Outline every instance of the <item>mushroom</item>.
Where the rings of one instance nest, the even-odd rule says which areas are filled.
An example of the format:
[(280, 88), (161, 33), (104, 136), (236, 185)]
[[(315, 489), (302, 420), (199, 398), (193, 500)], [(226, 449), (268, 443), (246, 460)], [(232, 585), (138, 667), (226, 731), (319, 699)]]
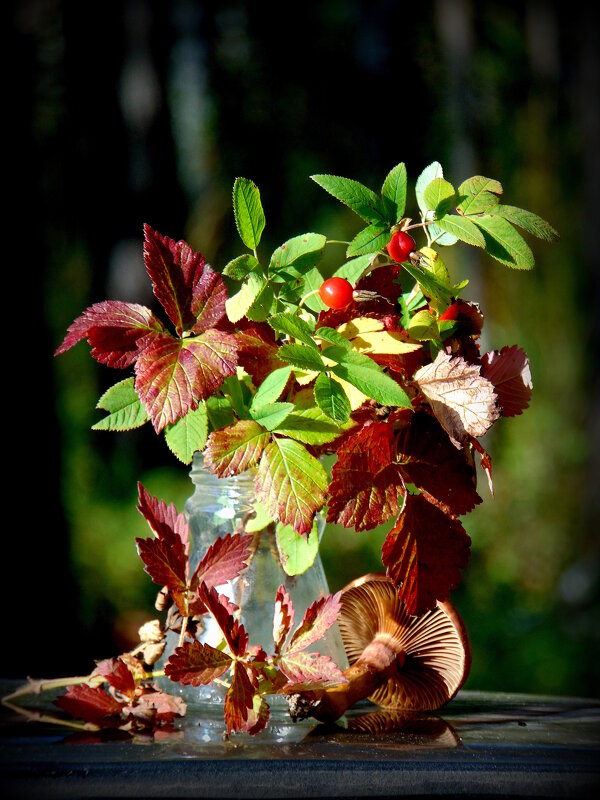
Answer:
[(358, 701), (367, 698), (380, 707), (417, 711), (435, 711), (454, 697), (466, 679), (470, 666), (470, 648), (464, 624), (450, 601), (438, 602), (436, 608), (419, 615), (410, 615), (393, 582), (386, 575), (368, 574), (350, 583), (342, 592), (342, 605), (338, 622), (350, 666), (344, 673), (346, 681), (330, 688), (304, 689), (291, 686), (287, 692), (290, 714), (294, 720), (312, 716), (323, 722), (336, 720)]

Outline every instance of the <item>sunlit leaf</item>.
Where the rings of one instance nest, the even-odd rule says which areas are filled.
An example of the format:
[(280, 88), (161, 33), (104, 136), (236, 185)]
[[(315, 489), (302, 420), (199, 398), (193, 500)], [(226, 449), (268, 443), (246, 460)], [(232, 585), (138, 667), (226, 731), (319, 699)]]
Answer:
[(275, 598), (273, 624), (273, 633), (274, 649), (276, 654), (280, 652), (293, 625), (295, 613), (292, 601), (289, 594), (283, 585), (279, 585)]
[(333, 175), (319, 174), (310, 176), (313, 180), (330, 194), (346, 205), (365, 221), (375, 223), (385, 221), (385, 212), (380, 198), (372, 191), (358, 181)]
[(194, 452), (203, 450), (207, 440), (208, 430), (208, 415), (205, 403), (201, 402), (197, 409), (189, 411), (173, 424), (166, 427), (165, 432), (165, 439), (169, 448), (177, 458), (185, 464), (191, 464)]
[(291, 526), (278, 524), (276, 528), (276, 541), (281, 564), (286, 574), (291, 576), (303, 574), (313, 565), (319, 548), (319, 540), (316, 520), (308, 537), (300, 536)]
[(294, 652), (290, 654), (286, 653), (279, 661), (279, 668), (291, 683), (307, 684), (318, 683), (330, 683), (334, 684), (347, 682), (342, 671), (330, 657), (311, 652)]
[(176, 648), (165, 665), (165, 673), (171, 680), (185, 685), (198, 686), (208, 684), (228, 671), (232, 664), (232, 659), (228, 654), (209, 645), (195, 640), (186, 642), (181, 646)]
[(524, 351), (514, 344), (512, 347), (504, 347), (500, 352), (492, 351), (483, 355), (481, 375), (493, 384), (503, 416), (509, 417), (519, 415), (528, 407), (533, 387), (529, 361)]
[(391, 170), (386, 177), (382, 189), (382, 197), (387, 208), (389, 207), (391, 213), (389, 218), (393, 225), (401, 220), (405, 211), (407, 187), (407, 171), (404, 163), (400, 163)]
[(534, 267), (534, 259), (532, 251), (523, 238), (506, 219), (493, 213), (473, 217), (474, 222), (483, 232), (485, 240), (485, 251), (495, 259), (509, 267), (528, 270)]
[(135, 390), (133, 378), (129, 378), (110, 387), (98, 400), (97, 407), (110, 413), (91, 428), (94, 430), (102, 430), (121, 431), (134, 429), (146, 423), (149, 419), (148, 415)]
[(214, 432), (210, 436), (204, 452), (205, 466), (212, 472), (221, 478), (239, 474), (257, 464), (264, 450), (270, 439), (270, 435), (263, 427), (253, 420), (240, 420), (233, 425)]
[(293, 634), (285, 650), (285, 655), (289, 656), (304, 650), (322, 638), (336, 621), (341, 607), (341, 592), (317, 599), (307, 608), (303, 620)]
[(235, 220), (240, 237), (245, 245), (251, 250), (258, 247), (265, 225), (265, 218), (258, 187), (251, 181), (242, 177), (237, 177), (234, 183), (233, 192), (233, 204)]
[(323, 373), (317, 376), (314, 387), (314, 394), (316, 403), (326, 416), (337, 422), (344, 423), (349, 419), (351, 411), (350, 402), (342, 386), (339, 382)]

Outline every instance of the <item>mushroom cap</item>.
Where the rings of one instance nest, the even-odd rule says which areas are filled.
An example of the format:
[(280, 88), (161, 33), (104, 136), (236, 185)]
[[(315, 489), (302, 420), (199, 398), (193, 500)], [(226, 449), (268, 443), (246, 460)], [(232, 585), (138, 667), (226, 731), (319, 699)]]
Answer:
[(385, 679), (368, 699), (382, 707), (418, 711), (435, 711), (454, 697), (468, 676), (471, 662), (470, 646), (465, 626), (451, 601), (438, 602), (436, 608), (419, 615), (409, 615), (392, 581), (384, 574), (368, 574), (352, 582), (343, 589), (338, 623), (350, 665), (357, 661), (365, 649), (373, 640), (382, 641), (404, 657), (398, 659), (396, 669), (388, 671)]

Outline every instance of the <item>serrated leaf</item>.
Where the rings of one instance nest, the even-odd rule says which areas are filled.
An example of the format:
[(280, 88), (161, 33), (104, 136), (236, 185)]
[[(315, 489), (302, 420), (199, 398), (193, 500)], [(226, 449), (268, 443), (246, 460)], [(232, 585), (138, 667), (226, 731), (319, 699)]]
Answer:
[(519, 415), (528, 407), (533, 387), (529, 362), (527, 356), (523, 350), (515, 345), (511, 347), (503, 347), (501, 351), (492, 351), (483, 355), (481, 375), (493, 384), (503, 416), (509, 417)]
[[(319, 289), (323, 282), (323, 278), (317, 267), (314, 267), (304, 274), (303, 279), (302, 290), (303, 296)], [(304, 306), (309, 309), (317, 313), (328, 310), (318, 294), (312, 294), (304, 300)]]
[(165, 428), (165, 439), (169, 448), (177, 458), (185, 464), (191, 464), (194, 452), (203, 450), (208, 436), (208, 418), (206, 404), (202, 401), (197, 409), (188, 411), (185, 416)]
[(331, 442), (347, 430), (356, 424), (351, 420), (343, 424), (337, 423), (325, 415), (321, 409), (316, 405), (312, 388), (300, 390), (294, 399), (294, 410), (277, 430), (276, 432), (309, 445), (318, 446)]
[(316, 265), (321, 256), (327, 240), (324, 235), (315, 233), (307, 233), (292, 238), (276, 249), (272, 255), (269, 266), (269, 272), (285, 269), (292, 266), (301, 273)]
[(411, 318), (407, 328), (408, 333), (415, 339), (422, 341), (434, 340), (439, 338), (439, 331), (437, 321), (434, 315), (427, 310), (423, 310), (418, 312)]
[(69, 686), (66, 693), (56, 698), (53, 703), (74, 718), (102, 727), (113, 726), (121, 719), (121, 712), (124, 707), (125, 703), (119, 701), (110, 695), (101, 687), (92, 687), (86, 684)]
[(375, 254), (385, 247), (390, 239), (390, 231), (388, 226), (384, 224), (372, 224), (358, 232), (349, 245), (346, 251), (347, 258), (370, 254)]
[(313, 329), (308, 322), (302, 319), (295, 314), (291, 313), (281, 313), (273, 316), (268, 319), (268, 323), (276, 332), (284, 334), (307, 345), (317, 351), (318, 347), (314, 341), (313, 336)]
[(280, 397), (290, 379), (292, 368), (287, 366), (275, 370), (267, 376), (258, 388), (254, 396), (251, 404), (251, 408), (258, 407), (277, 401)]
[(103, 676), (108, 681), (109, 685), (122, 694), (132, 697), (135, 693), (136, 686), (133, 674), (121, 657), (106, 659), (99, 661), (93, 673)]
[(201, 253), (196, 252), (184, 241), (177, 242), (144, 225), (144, 259), (147, 271), (152, 281), (153, 291), (175, 327), (180, 337), (186, 329), (198, 334), (216, 326), (224, 316), (227, 294), (225, 285), (221, 277), (209, 267)]
[(279, 667), (290, 683), (309, 684), (317, 683), (332, 684), (345, 683), (346, 679), (342, 671), (334, 661), (328, 656), (310, 652), (296, 652), (290, 655), (286, 654), (279, 660)]
[(504, 205), (498, 205), (493, 210), (493, 214), (501, 217), (540, 239), (550, 242), (556, 240), (559, 236), (558, 232), (545, 220), (532, 212), (516, 207)]
[(233, 205), (236, 224), (240, 237), (245, 245), (251, 250), (255, 250), (258, 246), (265, 226), (265, 217), (261, 202), (259, 188), (251, 181), (242, 177), (237, 177), (234, 183), (233, 192)]
[(393, 213), (388, 218), (392, 224), (399, 222), (403, 217), (406, 205), (407, 183), (407, 173), (405, 163), (400, 163), (391, 170), (386, 177), (382, 189), (382, 197)]
[(228, 319), (233, 323), (237, 322), (245, 316), (250, 308), (265, 288), (267, 283), (265, 278), (257, 273), (252, 272), (246, 276), (239, 291), (234, 295), (227, 299), (225, 306)]
[[(446, 214), (436, 220), (437, 226), (460, 240), (473, 246), (484, 248), (486, 243), (483, 235), (476, 225), (469, 219), (453, 214)], [(442, 244), (442, 240), (438, 240), (438, 243)]]
[(473, 214), (485, 212), (499, 203), (499, 196), (503, 191), (503, 187), (498, 181), (482, 176), (474, 176), (461, 183), (458, 189), (458, 196), (461, 198), (456, 210), (463, 214)]
[(248, 645), (248, 636), (243, 626), (230, 612), (231, 604), (228, 598), (219, 594), (214, 587), (209, 587), (204, 583), (200, 583), (197, 589), (197, 594), (199, 599), (209, 612), (220, 629), (233, 656), (242, 657), (247, 653)]
[(342, 277), (349, 281), (354, 286), (377, 257), (377, 253), (369, 253), (351, 259), (346, 262), (332, 274), (336, 277)]
[(283, 360), (302, 370), (317, 371), (324, 371), (326, 368), (322, 358), (318, 350), (308, 346), (300, 344), (292, 344), (290, 345), (283, 345), (279, 348), (278, 355)]
[(354, 350), (346, 350), (335, 346), (327, 349), (327, 357), (338, 362), (328, 370), (338, 377), (356, 387), (360, 392), (384, 405), (412, 407), (409, 397), (399, 384), (389, 376), (370, 358)]
[(208, 421), (211, 431), (215, 431), (225, 427), (234, 423), (235, 419), (231, 402), (230, 397), (223, 397), (213, 396), (206, 399), (205, 403)]
[(395, 455), (394, 427), (382, 421), (367, 426), (347, 437), (338, 449), (337, 460), (332, 469), (332, 479), (329, 489), (329, 502), (327, 521), (354, 528), (358, 531), (371, 529), (383, 523), (398, 513), (404, 491), (404, 482)]
[(249, 253), (245, 253), (237, 257), (228, 263), (223, 270), (222, 274), (234, 280), (240, 281), (246, 278), (246, 277), (259, 263), (255, 256)]
[(140, 348), (151, 336), (166, 333), (163, 323), (146, 307), (136, 304), (119, 301), (104, 301), (88, 307), (69, 327), (62, 343), (55, 352), (57, 356), (67, 351), (86, 337), (91, 347), (91, 356), (99, 362), (115, 368), (125, 369), (134, 363), (140, 354)]
[(269, 283), (266, 281), (250, 307), (246, 312), (246, 316), (249, 320), (257, 322), (263, 322), (268, 319), (271, 314), (274, 301), (274, 293)]
[(173, 503), (167, 505), (164, 501), (152, 496), (141, 483), (138, 483), (138, 499), (137, 510), (142, 515), (157, 538), (169, 540), (174, 535), (180, 538), (183, 543), (187, 553), (189, 538), (189, 530), (184, 513), (179, 513)]
[(254, 539), (251, 535), (235, 534), (226, 534), (215, 539), (213, 543), (206, 551), (195, 570), (189, 585), (194, 589), (202, 582), (209, 587), (218, 587), (238, 577), (248, 565), (252, 556), (252, 548)]
[(534, 268), (534, 258), (531, 250), (523, 238), (509, 222), (502, 217), (490, 213), (474, 217), (475, 224), (482, 230), (485, 241), (485, 250), (490, 256), (509, 267), (528, 270)]
[(415, 193), (418, 206), (423, 216), (427, 215), (428, 208), (424, 198), (424, 192), (428, 185), (434, 180), (438, 178), (443, 178), (443, 170), (440, 162), (434, 161), (423, 170), (417, 179), (415, 186)]
[(350, 351), (352, 348), (348, 339), (340, 330), (326, 326), (320, 326), (315, 333), (315, 337), (332, 345), (343, 350)]
[(375, 223), (385, 221), (385, 213), (381, 199), (371, 190), (356, 180), (325, 174), (311, 175), (313, 180), (330, 194), (347, 206), (365, 221)]
[(156, 432), (160, 432), (166, 425), (171, 424), (191, 410), (195, 409), (201, 400), (205, 399), (220, 387), (226, 377), (236, 373), (237, 359), (237, 344), (234, 336), (214, 328), (198, 336), (178, 339), (166, 334), (156, 335), (137, 360), (135, 368), (136, 376), (135, 390), (145, 404)]
[(446, 600), (453, 589), (461, 582), (461, 572), (468, 563), (470, 552), (470, 539), (457, 519), (453, 519), (427, 500), (423, 495), (407, 495), (404, 507), (396, 524), (386, 537), (382, 549), (382, 560), (389, 577), (398, 585), (405, 575), (405, 555), (407, 539), (416, 542), (417, 574), (417, 590), (416, 613), (420, 614), (435, 607), (438, 600)]
[(324, 636), (331, 626), (336, 622), (341, 606), (341, 592), (317, 599), (307, 608), (303, 620), (293, 634), (283, 654), (287, 657), (305, 650)]
[(349, 419), (351, 411), (350, 402), (341, 384), (324, 373), (320, 373), (317, 378), (314, 387), (314, 394), (316, 403), (326, 416), (339, 423), (344, 423)]
[(295, 613), (292, 601), (290, 596), (286, 590), (284, 585), (280, 585), (277, 589), (274, 607), (273, 628), (274, 653), (278, 654), (283, 646), (288, 635), (293, 625)]
[(282, 567), (287, 575), (293, 576), (303, 574), (313, 565), (319, 548), (319, 541), (317, 525), (315, 520), (308, 538), (302, 536), (289, 525), (277, 524), (276, 529), (276, 541)]
[(479, 437), (487, 431), (499, 416), (493, 384), (481, 376), (481, 366), (466, 362), (461, 356), (451, 356), (440, 350), (434, 362), (422, 368), (415, 373), (414, 380), (429, 401), (435, 416), (457, 446), (465, 442), (468, 436)]
[(92, 426), (92, 430), (101, 430), (122, 431), (134, 429), (146, 423), (149, 419), (145, 407), (141, 402), (134, 388), (134, 378), (128, 378), (112, 386), (102, 395), (97, 404), (97, 407), (111, 413)]
[[(145, 539), (136, 538), (136, 542), (138, 553), (144, 564), (144, 569), (156, 584), (160, 586), (167, 586), (176, 596), (185, 594), (187, 587), (187, 570), (188, 564), (187, 557), (183, 543), (178, 537), (172, 537), (168, 539), (164, 538)], [(183, 615), (187, 616), (187, 609), (178, 604)]]
[(456, 196), (454, 187), (442, 177), (438, 177), (431, 181), (425, 188), (423, 192), (423, 201), (427, 209), (436, 212), (436, 215), (443, 215), (451, 208), (454, 203)]
[(285, 402), (273, 402), (266, 405), (251, 408), (250, 413), (253, 419), (265, 428), (270, 431), (278, 427), (289, 415), (294, 409), (293, 403)]
[(222, 478), (236, 475), (257, 464), (270, 438), (269, 434), (263, 427), (253, 420), (240, 420), (233, 425), (213, 432), (210, 436), (204, 452), (205, 466), (213, 473)]
[(285, 525), (290, 525), (299, 533), (308, 536), (311, 530), (315, 513), (323, 506), (328, 482), (327, 474), (319, 461), (307, 451), (303, 445), (291, 439), (278, 437), (269, 443), (263, 453), (257, 472), (257, 497), (274, 519)]
[(173, 681), (186, 685), (197, 686), (210, 684), (214, 679), (218, 678), (229, 670), (233, 663), (231, 658), (228, 654), (209, 645), (202, 643), (197, 640), (185, 641), (182, 646), (176, 648), (165, 665), (165, 675)]
[[(244, 665), (240, 662), (235, 662), (233, 668), (233, 675), (231, 684), (226, 694), (224, 707), (225, 721), (229, 733), (236, 731), (246, 731), (249, 727), (253, 727), (256, 722), (251, 715), (254, 707), (255, 690), (249, 678)], [(249, 717), (252, 722), (249, 726)]]
[(437, 302), (441, 307), (446, 308), (450, 305), (455, 296), (455, 287), (450, 286), (438, 278), (433, 272), (411, 263), (407, 263), (403, 266), (409, 274), (416, 280), (424, 296)]

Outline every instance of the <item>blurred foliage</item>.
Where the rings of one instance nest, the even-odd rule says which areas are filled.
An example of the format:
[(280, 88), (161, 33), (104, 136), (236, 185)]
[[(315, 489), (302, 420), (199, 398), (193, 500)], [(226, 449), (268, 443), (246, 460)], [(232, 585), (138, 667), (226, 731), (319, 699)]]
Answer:
[[(458, 247), (447, 253), (450, 270), (471, 280), (465, 296), (480, 303), (486, 318), (484, 348), (519, 343), (530, 355), (535, 389), (530, 409), (521, 417), (500, 422), (486, 444), (493, 457), (495, 498), (480, 481), (484, 503), (464, 520), (473, 541), (473, 557), (455, 599), (470, 631), (474, 654), (469, 688), (596, 695), (595, 665), (598, 657), (598, 460), (594, 355), (597, 344), (598, 260), (589, 208), (597, 182), (598, 64), (592, 25), (554, 2), (477, 3), (453, 0), (406, 5), (389, 0), (308, 2), (285, 23), (268, 3), (135, 0), (93, 8), (67, 0), (29, 0), (15, 5), (14, 24), (17, 52), (16, 150), (24, 212), (14, 219), (18, 241), (26, 243), (36, 266), (27, 306), (38, 308), (36, 350), (19, 365), (25, 447), (12, 472), (29, 485), (37, 507), (24, 536), (11, 536), (14, 563), (24, 564), (31, 591), (9, 629), (16, 657), (4, 666), (7, 674), (74, 674), (129, 643), (139, 621), (153, 613), (153, 588), (136, 555), (133, 539), (147, 531), (135, 509), (137, 481), (181, 510), (191, 487), (185, 470), (149, 428), (121, 435), (91, 432), (97, 399), (115, 377), (92, 361), (84, 344), (52, 363), (52, 354), (69, 324), (88, 304), (108, 297), (150, 303), (141, 254), (143, 222), (202, 251), (212, 264), (223, 265), (240, 251), (229, 200), (234, 177), (242, 174), (258, 183), (267, 215), (264, 251), (303, 230), (326, 231), (331, 238), (348, 239), (357, 231), (357, 220), (308, 180), (316, 171), (348, 175), (376, 188), (391, 166), (404, 159), (413, 181), (429, 161), (440, 160), (450, 181), (478, 173), (501, 179), (510, 202), (535, 210), (561, 231), (561, 243), (551, 246), (534, 242), (535, 272), (515, 274)], [(332, 526), (324, 533), (323, 558), (332, 591), (363, 572), (380, 570), (381, 530), (360, 534)], [(44, 622), (48, 608), (61, 614), (61, 624)], [(42, 433), (38, 429), (40, 395), (45, 413)], [(336, 269), (334, 247), (323, 270)], [(22, 326), (22, 312), (14, 305), (15, 323)]]

